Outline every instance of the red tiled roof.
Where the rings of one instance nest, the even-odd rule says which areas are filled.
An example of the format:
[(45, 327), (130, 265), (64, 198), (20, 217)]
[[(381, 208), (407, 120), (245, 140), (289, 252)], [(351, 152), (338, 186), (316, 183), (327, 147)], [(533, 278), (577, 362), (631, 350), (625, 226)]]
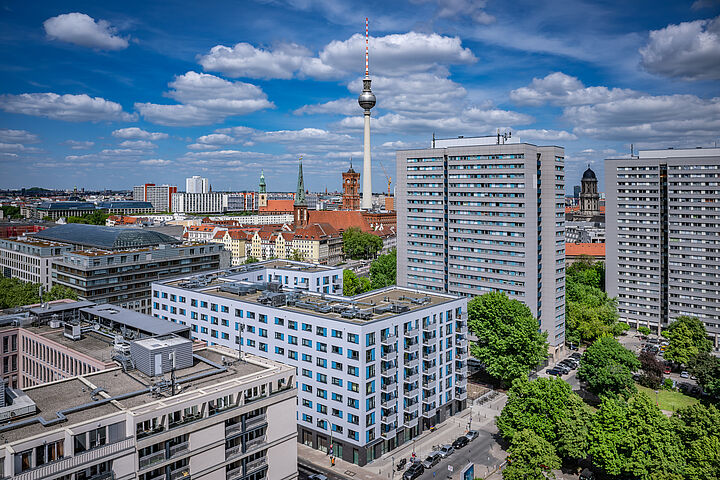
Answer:
[(371, 231), (370, 226), (360, 211), (328, 211), (308, 210), (309, 218), (309, 223), (318, 224), (328, 224), (339, 232), (342, 232), (353, 227), (359, 228), (366, 233)]
[(583, 255), (587, 255), (597, 257), (605, 257), (605, 243), (566, 243), (565, 247), (566, 253), (566, 257), (570, 257)]
[(278, 200), (268, 200), (266, 207), (260, 207), (259, 212), (294, 212), (294, 199), (280, 199)]

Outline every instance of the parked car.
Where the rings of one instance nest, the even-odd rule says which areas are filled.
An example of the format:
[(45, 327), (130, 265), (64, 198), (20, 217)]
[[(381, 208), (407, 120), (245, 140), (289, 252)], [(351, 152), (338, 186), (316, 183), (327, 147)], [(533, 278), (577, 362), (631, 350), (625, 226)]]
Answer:
[(547, 369), (546, 372), (548, 375), (557, 376), (561, 376), (563, 373), (563, 371), (557, 368), (549, 368), (551, 369)]
[(665, 366), (664, 369), (664, 373), (666, 374), (670, 374), (671, 372), (671, 367), (669, 366)]
[(575, 352), (571, 354), (570, 357), (578, 360), (578, 362), (581, 358), (582, 356), (583, 355), (577, 352)]
[(469, 439), (465, 436), (464, 435), (459, 437), (453, 442), (452, 446), (457, 450), (461, 449), (469, 443)]
[(324, 475), (320, 474), (312, 474), (308, 476), (308, 480), (328, 480), (328, 477)]
[(569, 359), (566, 359), (558, 363), (561, 365), (562, 365), (566, 366), (572, 370), (576, 369), (578, 367), (578, 363), (575, 362)]
[(443, 445), (438, 452), (443, 456), (441, 457), (445, 458), (452, 454), (455, 450), (453, 446), (448, 444), (449, 445)]
[(475, 430), (470, 430), (466, 435), (469, 441), (473, 441), (474, 439), (478, 438), (479, 434), (479, 432)]
[(442, 460), (442, 457), (439, 452), (435, 451), (432, 451), (426, 458), (422, 463), (422, 464), (425, 469), (430, 469)]
[(556, 364), (554, 368), (561, 370), (564, 373), (562, 374), (567, 374), (570, 372), (570, 368), (564, 365), (560, 364)]
[(412, 464), (403, 474), (403, 480), (413, 480), (417, 478), (423, 474), (425, 469), (422, 464), (422, 463), (418, 462)]
[(686, 371), (682, 371), (680, 375), (681, 378), (689, 378), (690, 376), (688, 372)]

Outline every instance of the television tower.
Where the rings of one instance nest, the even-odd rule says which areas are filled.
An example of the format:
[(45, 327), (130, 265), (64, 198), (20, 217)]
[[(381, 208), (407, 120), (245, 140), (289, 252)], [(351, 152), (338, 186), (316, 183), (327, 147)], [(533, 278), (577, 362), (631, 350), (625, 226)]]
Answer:
[(369, 41), (368, 18), (366, 16), (366, 53), (365, 58), (366, 62), (365, 76), (363, 80), (363, 90), (358, 99), (359, 104), (364, 111), (364, 144), (363, 183), (362, 201), (361, 208), (364, 210), (372, 210), (372, 183), (371, 154), (370, 150), (371, 146), (370, 139), (370, 110), (376, 105), (376, 98), (371, 89), (371, 80), (369, 76), (369, 55), (368, 51)]

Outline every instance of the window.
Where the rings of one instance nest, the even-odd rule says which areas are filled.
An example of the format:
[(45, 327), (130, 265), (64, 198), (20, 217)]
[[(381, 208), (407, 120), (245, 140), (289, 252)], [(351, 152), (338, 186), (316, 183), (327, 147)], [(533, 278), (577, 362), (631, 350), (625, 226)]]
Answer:
[(342, 331), (332, 329), (332, 336), (335, 338), (342, 338)]
[(302, 346), (307, 347), (312, 347), (312, 341), (308, 339), (303, 338), (302, 341)]
[(352, 366), (348, 365), (347, 370), (347, 372), (348, 374), (356, 377), (359, 376), (359, 368), (355, 366)]
[(359, 360), (359, 352), (354, 350), (348, 349), (347, 357), (352, 360)]
[(221, 307), (221, 312), (224, 313), (229, 313), (229, 307), (225, 306), (221, 306), (220, 309)]
[(317, 328), (316, 326), (316, 335), (325, 337), (327, 331), (325, 327), (322, 327), (318, 326)]
[(323, 358), (319, 358), (319, 356), (316, 360), (317, 365), (323, 368), (327, 368), (327, 360)]
[(213, 303), (211, 303), (211, 311), (217, 312), (218, 310), (218, 305)]
[(295, 351), (289, 350), (288, 353), (288, 358), (292, 359), (293, 360), (297, 360), (298, 358), (297, 352)]
[(205, 301), (201, 301), (200, 304), (201, 308), (206, 308), (208, 307), (208, 303)]
[(284, 326), (284, 319), (276, 317), (275, 318), (275, 324), (277, 325)]
[(298, 344), (296, 336), (288, 335), (288, 343), (293, 344), (291, 345), (296, 345)]
[(357, 383), (348, 381), (348, 391), (357, 392), (355, 393), (359, 392), (359, 384)]
[(336, 377), (332, 377), (332, 384), (338, 386), (342, 387), (342, 379)]
[(195, 299), (191, 299), (191, 303), (190, 301), (192, 307), (197, 307), (198, 305), (198, 301)]
[(243, 318), (243, 311), (240, 309), (235, 309), (235, 316), (241, 318)]
[(275, 335), (275, 339), (278, 340), (284, 340), (284, 334), (279, 332), (276, 332)]
[(303, 407), (309, 408), (312, 409), (313, 405), (312, 401), (311, 401), (307, 399), (302, 399), (302, 403)]
[(309, 324), (303, 323), (302, 326), (302, 330), (304, 331), (311, 332), (312, 330), (312, 326)]
[(331, 351), (333, 354), (337, 354), (342, 355), (342, 347), (337, 346), (333, 345), (332, 347), (331, 345)]
[(371, 332), (366, 334), (366, 346), (370, 346), (375, 345), (375, 333), (373, 332)]
[(290, 320), (288, 322), (288, 328), (292, 330), (297, 330), (297, 322)]
[(306, 369), (302, 369), (302, 375), (306, 377), (312, 378), (312, 372), (310, 370)]
[(327, 391), (323, 389), (318, 388), (317, 391), (317, 396), (322, 398), (327, 399)]
[(312, 362), (312, 356), (307, 354), (302, 354), (302, 360), (306, 362)]
[(263, 323), (267, 323), (267, 315), (263, 314), (260, 314), (259, 317), (259, 322)]
[(275, 346), (275, 353), (280, 355), (284, 355), (284, 348)]
[(337, 401), (342, 403), (343, 401), (343, 397), (341, 394), (333, 393), (332, 394), (332, 400)]
[(327, 382), (327, 375), (319, 373), (317, 373), (316, 377), (318, 382), (326, 384)]
[(262, 328), (259, 328), (259, 336), (265, 338), (267, 338), (267, 330)]
[(317, 352), (318, 351), (323, 352), (327, 352), (327, 345), (324, 343), (317, 342), (316, 345)]
[(351, 334), (351, 333), (347, 335), (347, 338), (348, 342), (356, 344), (359, 342), (359, 338), (357, 334)]
[(253, 312), (248, 311), (246, 312), (247, 318), (251, 319), (255, 319), (255, 313)]
[(334, 362), (333, 360), (332, 364), (332, 368), (336, 370), (342, 371), (343, 369), (343, 364), (338, 362)]

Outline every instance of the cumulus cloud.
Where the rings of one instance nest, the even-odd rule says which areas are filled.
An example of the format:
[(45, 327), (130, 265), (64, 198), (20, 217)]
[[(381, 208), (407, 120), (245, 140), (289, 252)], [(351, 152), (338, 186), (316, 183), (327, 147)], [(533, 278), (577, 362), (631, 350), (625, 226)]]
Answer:
[(4, 129), (0, 129), (0, 142), (17, 143), (25, 144), (32, 143), (38, 143), (39, 139), (37, 135), (32, 133), (25, 130)]
[(119, 129), (112, 132), (113, 137), (129, 140), (154, 140), (167, 139), (169, 134), (158, 132), (151, 132), (135, 127), (129, 127), (127, 128)]
[(268, 101), (266, 95), (261, 88), (251, 84), (240, 82), (231, 82), (215, 76), (191, 71), (183, 75), (178, 76), (168, 85), (173, 89), (165, 95), (181, 103), (173, 105), (166, 105), (147, 103), (136, 103), (135, 108), (149, 121), (163, 125), (180, 126), (205, 125), (219, 122), (230, 116), (243, 115), (267, 108), (274, 108), (274, 104)]
[(65, 140), (64, 144), (69, 146), (71, 149), (76, 150), (82, 150), (87, 149), (93, 146), (94, 146), (94, 142), (90, 141), (85, 141)]
[(252, 137), (256, 142), (271, 143), (290, 143), (294, 144), (308, 142), (315, 146), (322, 144), (340, 145), (354, 142), (353, 138), (346, 134), (339, 134), (326, 131), (326, 130), (314, 128), (305, 128), (298, 130), (284, 130), (263, 132), (259, 132)]
[(205, 135), (198, 138), (197, 141), (198, 143), (210, 145), (225, 145), (237, 143), (237, 140), (231, 136), (224, 133), (215, 133), (213, 134)]
[(570, 107), (565, 110), (563, 115), (566, 120), (575, 125), (573, 133), (602, 139), (647, 141), (667, 139), (694, 139), (701, 138), (710, 139), (715, 138), (720, 130), (720, 97), (709, 99), (702, 99), (693, 95), (670, 95), (654, 96), (646, 95), (638, 98), (631, 98), (605, 103)]
[(317, 104), (313, 104), (305, 105), (295, 110), (294, 114), (298, 115), (309, 114), (333, 114), (350, 115), (357, 114), (360, 108), (356, 98), (344, 98)]
[(57, 40), (85, 47), (101, 50), (121, 50), (128, 47), (128, 40), (117, 35), (117, 30), (104, 20), (96, 20), (85, 14), (77, 12), (73, 12), (49, 18), (43, 24), (47, 36), (52, 40)]
[[(272, 49), (257, 48), (247, 43), (239, 43), (232, 47), (218, 45), (212, 48), (208, 54), (199, 57), (199, 62), (206, 70), (220, 72), (230, 77), (271, 78), (288, 79), (296, 76), (323, 79), (341, 78), (361, 69), (365, 40), (364, 35), (356, 34), (346, 40), (329, 42), (315, 57), (306, 47), (295, 44), (282, 44)], [(423, 72), (453, 64), (468, 64), (477, 61), (471, 50), (462, 47), (460, 38), (425, 33), (410, 32), (371, 38), (371, 67), (390, 75), (402, 76), (414, 72)]]
[(186, 147), (190, 150), (216, 150), (220, 148), (220, 146), (218, 145), (206, 144), (196, 143), (192, 143), (194, 144), (190, 144)]
[(28, 147), (22, 144), (18, 143), (4, 143), (0, 142), (0, 151), (5, 152), (11, 152), (34, 153), (38, 153), (43, 151), (38, 148), (32, 147)]
[(534, 78), (529, 86), (510, 91), (510, 99), (517, 104), (522, 105), (539, 106), (547, 103), (560, 106), (583, 105), (612, 101), (627, 98), (640, 96), (641, 94), (632, 90), (616, 88), (611, 89), (603, 86), (593, 87), (585, 87), (578, 78), (559, 72), (554, 72), (543, 78)]
[[(438, 8), (435, 14), (436, 18), (457, 19), (470, 19), (479, 24), (486, 25), (494, 22), (495, 18), (484, 10), (487, 3), (485, 0), (437, 0)], [(434, 2), (434, 0), (410, 0), (414, 3), (423, 3)]]
[(91, 97), (85, 94), (78, 95), (49, 93), (27, 93), (16, 95), (10, 94), (0, 95), (0, 108), (6, 112), (45, 117), (53, 119), (76, 122), (125, 121), (132, 121), (136, 119), (135, 115), (124, 112), (120, 104), (98, 97)]
[(514, 134), (522, 139), (528, 139), (548, 141), (560, 140), (563, 141), (570, 141), (575, 140), (578, 138), (575, 134), (562, 130), (534, 129), (527, 129), (523, 130), (517, 130)]
[(142, 165), (153, 166), (164, 166), (173, 163), (169, 160), (161, 159), (145, 159), (147, 160), (142, 160), (138, 162), (138, 163)]
[(715, 80), (720, 79), (720, 17), (715, 18), (669, 25), (663, 29), (651, 31), (648, 44), (640, 49), (641, 65), (649, 72), (665, 76), (690, 80)]
[(141, 150), (145, 150), (155, 148), (158, 146), (149, 141), (143, 140), (125, 140), (118, 145), (121, 147), (131, 149)]

